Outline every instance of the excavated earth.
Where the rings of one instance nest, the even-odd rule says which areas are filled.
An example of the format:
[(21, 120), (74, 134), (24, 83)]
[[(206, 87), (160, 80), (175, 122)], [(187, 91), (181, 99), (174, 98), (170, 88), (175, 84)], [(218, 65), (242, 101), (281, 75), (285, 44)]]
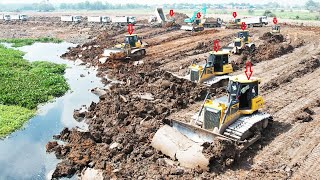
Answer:
[[(137, 65), (132, 62), (111, 61), (104, 65), (99, 64), (98, 60), (104, 47), (110, 47), (113, 43), (121, 41), (123, 35), (103, 34), (91, 42), (69, 50), (64, 56), (72, 60), (80, 59), (86, 63), (99, 67), (101, 76), (107, 76), (124, 82), (113, 86), (105, 95), (100, 96), (100, 103), (93, 103), (85, 114), (86, 121), (89, 125), (89, 132), (81, 132), (75, 129), (65, 129), (56, 138), (67, 143), (64, 145), (55, 144), (47, 151), (55, 153), (57, 157), (63, 160), (57, 167), (53, 177), (70, 176), (87, 168), (101, 169), (105, 178), (126, 178), (143, 179), (170, 178), (189, 179), (198, 178), (209, 179), (213, 178), (250, 179), (264, 178), (283, 179), (317, 179), (319, 168), (316, 164), (320, 162), (319, 113), (320, 92), (318, 80), (320, 73), (320, 48), (317, 40), (320, 36), (320, 28), (313, 28), (306, 32), (307, 27), (282, 27), (281, 35), (273, 35), (267, 32), (270, 28), (265, 28), (255, 28), (249, 31), (258, 48), (252, 53), (246, 52), (242, 55), (233, 55), (231, 58), (236, 70), (235, 74), (243, 74), (245, 61), (250, 60), (253, 64), (254, 76), (261, 77), (262, 81), (260, 94), (265, 98), (266, 104), (263, 110), (273, 115), (274, 121), (263, 134), (263, 138), (241, 154), (240, 158), (236, 158), (233, 149), (237, 148), (234, 144), (227, 141), (216, 141), (210, 144), (204, 144), (203, 154), (209, 158), (211, 163), (210, 169), (207, 173), (200, 169), (189, 169), (180, 167), (178, 162), (173, 161), (151, 147), (150, 143), (153, 136), (166, 120), (173, 118), (187, 122), (191, 115), (198, 110), (206, 93), (210, 92), (215, 96), (219, 96), (225, 93), (223, 88), (208, 88), (173, 76), (167, 71), (180, 75), (185, 74), (191, 62), (204, 62), (207, 54), (212, 48), (214, 38), (219, 40), (221, 46), (226, 45), (232, 40), (236, 30), (218, 29), (212, 29), (196, 33), (186, 32), (173, 29), (161, 29), (142, 28), (137, 31), (149, 45), (147, 49), (147, 56), (141, 59), (144, 64)], [(94, 46), (98, 46), (95, 51), (87, 51)]]
[[(211, 164), (209, 172), (198, 169), (190, 169), (179, 166), (179, 162), (171, 160), (166, 156), (152, 148), (150, 144), (154, 134), (169, 118), (187, 122), (198, 109), (208, 91), (218, 97), (225, 94), (224, 88), (210, 88), (180, 79), (170, 73), (185, 75), (191, 62), (204, 63), (215, 39), (219, 39), (220, 47), (231, 42), (237, 30), (227, 29), (209, 29), (196, 33), (181, 31), (176, 28), (153, 28), (143, 25), (135, 27), (136, 31), (148, 45), (147, 55), (138, 62), (128, 61), (110, 61), (103, 65), (99, 63), (103, 49), (111, 47), (116, 43), (121, 43), (126, 32), (126, 28), (87, 24), (73, 24), (59, 23), (58, 18), (49, 17), (45, 18), (35, 18), (30, 22), (21, 22), (12, 24), (1, 22), (1, 38), (20, 37), (40, 37), (47, 36), (59, 38), (81, 44), (62, 56), (73, 61), (81, 60), (85, 64), (98, 67), (104, 83), (110, 83), (109, 78), (116, 79), (122, 83), (112, 85), (100, 98), (99, 103), (92, 103), (87, 112), (80, 114), (75, 110), (75, 117), (80, 116), (89, 126), (89, 131), (85, 132), (77, 129), (65, 129), (58, 135), (54, 136), (55, 140), (47, 144), (47, 152), (52, 152), (61, 160), (53, 174), (53, 178), (70, 177), (75, 174), (79, 174), (89, 168), (101, 170), (105, 179), (117, 178), (122, 179), (192, 179), (196, 178), (209, 179), (319, 179), (320, 164), (320, 83), (318, 83), (320, 75), (320, 27), (281, 26), (281, 35), (273, 35), (269, 33), (270, 27), (248, 29), (257, 48), (253, 53), (245, 52), (241, 55), (232, 55), (231, 59), (235, 69), (234, 75), (244, 74), (246, 60), (252, 62), (253, 76), (262, 78), (260, 93), (266, 102), (263, 111), (272, 114), (274, 120), (263, 134), (262, 138), (236, 158), (233, 149), (238, 148), (228, 141), (216, 141), (210, 144), (205, 143), (203, 152), (210, 160)], [(185, 19), (184, 15), (177, 14), (176, 20)]]

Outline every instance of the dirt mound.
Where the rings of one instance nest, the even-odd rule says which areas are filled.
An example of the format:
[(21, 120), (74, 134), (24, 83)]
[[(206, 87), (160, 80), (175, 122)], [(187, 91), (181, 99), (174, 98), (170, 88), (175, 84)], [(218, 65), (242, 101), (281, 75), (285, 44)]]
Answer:
[(234, 70), (236, 70), (240, 69), (244, 65), (247, 60), (251, 61), (253, 63), (258, 63), (264, 61), (270, 60), (281, 56), (290, 53), (292, 53), (295, 48), (301, 47), (304, 43), (304, 41), (300, 39), (296, 39), (295, 41), (286, 42), (283, 37), (282, 35), (272, 35), (270, 36), (271, 33), (265, 33), (262, 38), (266, 41), (259, 46), (258, 46), (254, 52), (244, 51), (240, 57), (236, 60), (233, 62), (233, 66)]
[[(118, 79), (127, 82), (123, 85), (117, 84), (107, 94), (100, 96), (100, 102), (97, 104), (92, 104), (85, 116), (89, 125), (89, 132), (79, 132), (75, 129), (71, 130), (65, 129), (57, 138), (68, 143), (65, 145), (59, 145), (52, 148), (57, 156), (64, 159), (57, 167), (54, 173), (54, 177), (69, 176), (85, 168), (91, 166), (97, 169), (105, 170), (105, 177), (131, 178), (135, 179), (142, 175), (152, 179), (156, 175), (160, 175), (181, 174), (181, 172), (167, 172), (151, 171), (147, 166), (162, 168), (155, 163), (159, 158), (165, 158), (153, 149), (150, 145), (153, 135), (162, 124), (162, 120), (170, 114), (188, 106), (188, 104), (201, 100), (205, 97), (207, 90), (206, 88), (186, 80), (177, 78), (169, 73), (162, 71), (142, 71), (139, 68), (128, 70), (129, 74), (121, 74), (117, 75)], [(130, 72), (136, 72), (134, 75)]]
[(78, 45), (78, 46), (73, 48), (69, 48), (69, 51), (60, 57), (65, 58), (69, 60), (75, 60), (79, 59), (86, 63), (89, 63), (93, 65), (98, 65), (99, 63), (99, 59), (103, 53), (104, 49), (107, 48), (113, 47), (115, 44), (120, 43), (113, 37), (117, 34), (120, 34), (126, 32), (126, 28), (118, 28), (114, 27), (112, 31), (108, 30), (104, 31), (101, 33), (94, 39), (90, 42), (86, 43), (82, 45)]
[(224, 170), (233, 163), (236, 157), (236, 154), (237, 148), (234, 142), (230, 141), (216, 139), (213, 143), (206, 143), (203, 145), (204, 149), (203, 148), (203, 153), (206, 157), (210, 159), (209, 161), (210, 163), (210, 170), (214, 172), (220, 172)]
[(166, 15), (167, 19), (169, 19), (174, 18), (176, 23), (179, 24), (184, 24), (184, 20), (187, 18), (189, 18), (186, 14), (182, 13), (175, 12), (172, 18), (169, 14)]
[(285, 41), (285, 39), (282, 34), (273, 34), (269, 32), (267, 32), (262, 35), (264, 36), (262, 36), (258, 39), (264, 40), (268, 43), (280, 43)]

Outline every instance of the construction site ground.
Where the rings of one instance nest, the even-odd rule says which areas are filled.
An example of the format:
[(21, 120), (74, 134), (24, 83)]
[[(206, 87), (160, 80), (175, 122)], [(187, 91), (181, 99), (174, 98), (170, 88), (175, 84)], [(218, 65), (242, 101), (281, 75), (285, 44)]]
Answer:
[[(144, 63), (136, 66), (133, 62), (121, 62), (115, 61), (109, 62), (105, 65), (99, 65), (99, 59), (104, 47), (111, 47), (113, 42), (122, 42), (123, 37), (126, 33), (126, 27), (120, 28), (102, 27), (97, 28), (84, 25), (63, 25), (57, 21), (49, 25), (33, 22), (24, 22), (13, 24), (7, 24), (1, 23), (0, 38), (38, 37), (50, 36), (81, 44), (63, 56), (68, 59), (75, 60), (79, 59), (94, 66), (100, 66), (100, 75), (104, 77), (105, 83), (109, 83), (105, 76), (125, 82), (114, 86), (100, 97), (100, 103), (92, 103), (85, 115), (86, 121), (89, 125), (89, 132), (65, 129), (54, 138), (64, 141), (64, 145), (59, 145), (54, 142), (50, 142), (47, 147), (48, 152), (55, 152), (57, 158), (62, 159), (54, 173), (54, 177), (70, 176), (74, 174), (79, 174), (86, 168), (100, 169), (105, 177), (142, 179), (157, 178), (172, 178), (189, 179), (198, 177), (202, 178), (235, 179), (319, 179), (320, 163), (320, 46), (320, 27), (281, 26), (281, 33), (284, 38), (284, 42), (262, 38), (264, 34), (270, 31), (271, 27), (249, 29), (257, 49), (254, 55), (232, 55), (231, 58), (236, 68), (235, 74), (244, 74), (246, 60), (251, 60), (253, 64), (253, 76), (262, 78), (260, 93), (266, 102), (263, 110), (271, 114), (274, 120), (261, 139), (243, 153), (237, 161), (229, 163), (224, 159), (224, 166), (218, 167), (207, 172), (197, 169), (189, 169), (178, 166), (177, 162), (170, 161), (167, 157), (153, 149), (150, 144), (154, 134), (161, 125), (166, 117), (188, 122), (193, 114), (198, 110), (207, 91), (211, 91), (217, 96), (224, 95), (224, 88), (210, 88), (177, 78), (166, 71), (182, 76), (187, 73), (189, 65), (194, 61), (198, 63), (204, 63), (209, 51), (213, 49), (213, 40), (220, 39), (220, 46), (227, 45), (232, 39), (238, 30), (223, 29), (207, 29), (201, 32), (194, 33), (174, 29), (152, 28), (145, 26), (137, 27), (135, 32), (142, 36), (144, 41), (148, 43), (147, 56), (140, 60)], [(142, 98), (145, 94), (153, 98)]]

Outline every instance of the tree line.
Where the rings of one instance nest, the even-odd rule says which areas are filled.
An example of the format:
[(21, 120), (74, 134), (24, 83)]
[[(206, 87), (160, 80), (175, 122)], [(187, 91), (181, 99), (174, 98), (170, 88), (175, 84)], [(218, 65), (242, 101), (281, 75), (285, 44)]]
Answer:
[[(55, 5), (51, 4), (46, 1), (42, 1), (41, 3), (25, 4), (19, 3), (21, 4), (1, 4), (0, 11), (29, 11), (27, 10), (36, 11), (43, 11), (48, 12), (46, 11), (65, 10), (99, 10), (120, 9), (139, 9), (154, 8), (150, 5), (132, 4), (113, 4), (105, 2), (100, 1), (90, 2), (88, 1), (76, 3), (63, 3)], [(247, 3), (239, 3), (217, 4), (211, 4), (207, 3), (197, 4), (185, 3), (163, 4), (163, 8), (184, 9), (195, 9), (200, 7), (198, 6), (205, 6), (208, 8), (221, 9), (225, 9), (226, 7), (231, 8), (236, 8), (257, 9), (272, 9), (279, 8), (282, 6), (276, 2), (272, 2), (264, 5), (260, 4), (254, 5)], [(320, 3), (316, 1), (312, 0), (308, 0), (304, 6), (300, 6), (300, 8), (304, 8), (312, 11), (320, 11)]]

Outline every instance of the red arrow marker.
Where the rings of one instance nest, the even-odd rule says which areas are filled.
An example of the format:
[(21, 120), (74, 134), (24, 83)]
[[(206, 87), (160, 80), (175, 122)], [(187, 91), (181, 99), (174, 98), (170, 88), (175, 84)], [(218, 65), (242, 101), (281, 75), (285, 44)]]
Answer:
[(134, 29), (133, 24), (128, 24), (128, 33), (131, 35), (134, 31)]
[(247, 26), (245, 22), (242, 22), (241, 29), (244, 31), (245, 30)]
[(214, 48), (213, 46), (214, 51), (218, 52), (221, 46), (219, 45), (219, 41), (218, 40), (214, 40)]
[(197, 18), (201, 18), (201, 13), (199, 11), (197, 14)]
[(273, 23), (276, 24), (277, 24), (278, 21), (276, 17), (273, 18)]
[(233, 12), (233, 17), (236, 18), (237, 16), (237, 12)]
[(170, 10), (169, 15), (172, 17), (174, 15), (174, 11), (172, 10)]
[(253, 73), (252, 67), (252, 63), (249, 61), (247, 61), (246, 64), (246, 68), (245, 73), (247, 77), (247, 78), (249, 81)]

